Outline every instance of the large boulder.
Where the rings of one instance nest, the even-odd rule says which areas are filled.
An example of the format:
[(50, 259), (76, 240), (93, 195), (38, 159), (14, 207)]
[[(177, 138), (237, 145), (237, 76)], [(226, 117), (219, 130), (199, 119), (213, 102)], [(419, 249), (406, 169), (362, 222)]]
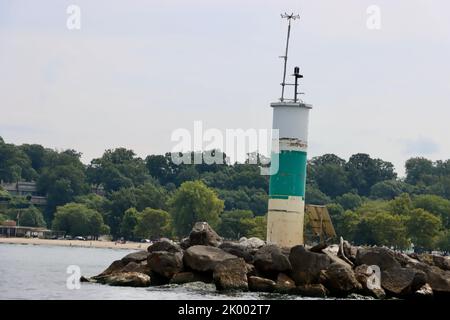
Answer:
[(362, 289), (361, 285), (356, 278), (353, 270), (349, 267), (340, 263), (333, 262), (325, 271), (323, 274), (326, 277), (322, 280), (327, 288), (334, 294), (340, 296), (344, 296), (358, 291)]
[(319, 283), (319, 277), (321, 270), (325, 270), (329, 267), (332, 262), (330, 258), (326, 254), (320, 253), (316, 253), (308, 251), (304, 246), (300, 245), (298, 246), (292, 247), (289, 255), (289, 260), (291, 264), (292, 269), (291, 275), (297, 286), (307, 284)]
[(302, 285), (298, 286), (290, 291), (290, 293), (308, 297), (313, 297), (324, 298), (328, 296), (329, 292), (326, 287), (322, 284), (304, 284), (306, 285)]
[(113, 286), (139, 287), (146, 287), (150, 286), (151, 280), (150, 276), (146, 274), (135, 272), (120, 272), (96, 278), (96, 281), (103, 284), (107, 284)]
[(381, 299), (385, 298), (386, 294), (384, 290), (381, 285), (381, 275), (377, 275), (375, 270), (371, 267), (366, 265), (359, 265), (354, 270), (355, 276), (358, 281), (362, 287), (362, 293), (366, 295), (374, 297), (378, 299)]
[(242, 258), (248, 263), (252, 263), (253, 261), (253, 256), (249, 251), (246, 246), (245, 246), (240, 243), (233, 242), (227, 241), (228, 242), (224, 242), (218, 247), (228, 253), (229, 253)]
[(266, 244), (265, 241), (262, 240), (256, 237), (246, 238), (247, 237), (243, 237), (239, 239), (239, 244), (246, 248), (248, 252), (254, 253), (260, 248)]
[(392, 268), (397, 268), (401, 267), (400, 263), (397, 260), (394, 252), (388, 248), (380, 247), (362, 247), (358, 249), (356, 257), (356, 262), (355, 260), (356, 265), (377, 265), (382, 271), (391, 269)]
[(391, 268), (387, 270), (382, 271), (381, 276), (381, 284), (384, 290), (392, 295), (397, 296), (405, 296), (410, 295), (421, 288), (427, 282), (427, 278), (424, 272), (410, 268), (400, 268)]
[(220, 290), (241, 290), (246, 291), (248, 290), (247, 273), (247, 265), (245, 261), (241, 258), (235, 258), (222, 261), (216, 264), (213, 274), (213, 279), (217, 289)]
[(112, 262), (111, 265), (97, 276), (96, 276), (92, 278), (104, 276), (119, 272), (128, 264), (125, 263), (121, 260), (116, 260)]
[(292, 269), (288, 258), (277, 245), (265, 245), (258, 250), (255, 254), (254, 259), (254, 264), (258, 271), (268, 275), (276, 275), (280, 272), (288, 272)]
[(201, 245), (208, 246), (218, 247), (222, 243), (222, 239), (210, 226), (207, 222), (196, 222), (192, 229), (192, 230), (189, 236), (189, 246)]
[(450, 271), (450, 257), (429, 254), (423, 253), (425, 254), (414, 255), (415, 258), (421, 262), (425, 263), (431, 266), (435, 266), (445, 271)]
[(121, 259), (124, 264), (125, 265), (126, 265), (130, 262), (140, 263), (141, 262), (147, 260), (147, 258), (149, 254), (147, 251), (143, 250), (141, 251), (139, 251), (131, 253), (127, 255)]
[(149, 275), (150, 275), (151, 271), (151, 270), (146, 260), (140, 263), (138, 263), (131, 261), (124, 267), (119, 271), (122, 272), (134, 272), (143, 273)]
[(283, 273), (279, 273), (277, 279), (275, 289), (276, 292), (281, 293), (288, 293), (296, 287), (295, 282), (295, 281), (285, 274)]
[(183, 259), (185, 265), (193, 270), (204, 272), (207, 271), (213, 271), (218, 263), (231, 259), (238, 258), (234, 255), (230, 254), (226, 252), (221, 249), (215, 247), (200, 245), (190, 247), (185, 251)]
[(406, 266), (414, 270), (418, 270), (422, 271), (426, 274), (426, 278), (427, 282), (433, 290), (434, 294), (439, 295), (443, 295), (450, 298), (450, 271), (446, 271), (439, 268), (435, 266), (431, 266), (421, 262), (413, 263)]
[(276, 284), (273, 280), (265, 278), (254, 276), (250, 276), (248, 279), (248, 284), (250, 291), (261, 292), (272, 292), (275, 290)]
[(163, 238), (159, 241), (154, 243), (147, 248), (147, 251), (150, 253), (158, 251), (165, 251), (173, 253), (181, 252), (182, 250), (180, 246), (174, 242), (166, 238)]
[(149, 255), (148, 260), (148, 264), (150, 268), (153, 272), (157, 273), (162, 276), (169, 279), (175, 274), (183, 270), (183, 252), (176, 252), (176, 253), (164, 251), (154, 251)]
[(190, 272), (179, 272), (172, 277), (170, 281), (171, 284), (181, 284), (195, 282), (201, 282), (208, 283), (212, 282), (212, 278), (207, 274), (206, 273)]

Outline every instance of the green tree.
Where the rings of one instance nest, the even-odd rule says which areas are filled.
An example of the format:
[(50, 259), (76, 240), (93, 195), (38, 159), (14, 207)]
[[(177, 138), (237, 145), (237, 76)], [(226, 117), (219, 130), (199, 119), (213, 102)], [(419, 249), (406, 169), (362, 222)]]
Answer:
[(403, 193), (408, 192), (412, 187), (401, 181), (397, 180), (384, 180), (386, 181), (381, 181), (373, 185), (370, 190), (370, 197), (374, 199), (378, 199), (391, 200)]
[(101, 158), (93, 159), (87, 169), (87, 178), (90, 183), (96, 185), (103, 185), (104, 189), (109, 192), (119, 190), (122, 188), (136, 187), (144, 183), (150, 179), (148, 171), (145, 165), (145, 161), (137, 157), (133, 151), (123, 148), (118, 148), (113, 150), (106, 150)]
[(109, 226), (111, 231), (111, 235), (115, 238), (120, 235), (120, 227), (123, 217), (124, 213), (130, 208), (137, 208), (137, 202), (135, 188), (125, 188), (117, 191), (109, 195), (109, 200), (108, 205), (109, 207), (107, 211), (106, 218), (107, 223)]
[(35, 227), (46, 227), (46, 224), (43, 215), (41, 211), (32, 205), (25, 209), (18, 209), (14, 210), (14, 214), (17, 218), (17, 213), (20, 219), (20, 225), (22, 226)]
[(123, 217), (120, 228), (120, 234), (126, 239), (133, 239), (134, 237), (134, 232), (135, 228), (138, 223), (139, 212), (134, 208), (129, 208), (131, 209), (126, 210)]
[(331, 199), (325, 194), (323, 192), (313, 185), (306, 185), (305, 196), (305, 202), (308, 204), (321, 205), (325, 205), (329, 203), (331, 203)]
[(6, 190), (3, 190), (0, 186), (0, 201), (10, 201), (12, 197), (11, 196)]
[(361, 220), (361, 216), (356, 212), (349, 210), (347, 210), (342, 214), (342, 218), (337, 221), (335, 225), (337, 235), (342, 237), (350, 241), (356, 241), (356, 234), (358, 226)]
[(212, 227), (216, 227), (219, 221), (219, 215), (223, 210), (224, 206), (224, 202), (218, 198), (217, 194), (213, 190), (209, 188), (201, 181), (190, 181), (182, 183), (180, 187), (176, 190), (170, 202), (171, 211), (175, 230), (178, 236), (183, 236), (189, 233), (195, 223), (199, 221), (207, 221)]
[(159, 209), (145, 208), (139, 215), (137, 224), (135, 228), (135, 235), (142, 238), (151, 239), (158, 239), (161, 237), (166, 237), (171, 236), (171, 219), (170, 214), (166, 211)]
[(359, 244), (382, 245), (395, 248), (396, 249), (406, 249), (410, 245), (405, 224), (405, 219), (403, 216), (390, 214), (389, 212), (373, 212), (364, 216), (358, 226), (358, 232), (357, 230)]
[(89, 208), (97, 211), (105, 215), (106, 211), (108, 208), (110, 204), (108, 199), (107, 198), (93, 193), (88, 193), (90, 194), (75, 197), (75, 202), (79, 203), (84, 204)]
[(248, 210), (233, 210), (231, 211), (226, 211), (221, 214), (221, 221), (218, 227), (218, 233), (222, 236), (229, 239), (237, 239), (248, 234), (248, 224), (243, 223), (243, 219), (252, 219), (254, 216), (252, 211)]
[(86, 194), (89, 188), (85, 180), (85, 171), (84, 166), (80, 160), (81, 154), (73, 150), (67, 150), (60, 153), (54, 152), (46, 154), (46, 167), (42, 168), (42, 173), (37, 182), (38, 191), (42, 194), (47, 194), (46, 220), (51, 222), (56, 207), (74, 201), (75, 197), (81, 195)]
[(450, 252), (450, 230), (448, 229), (444, 231), (439, 235), (437, 243), (437, 248), (444, 252), (445, 254), (449, 254)]
[(441, 219), (438, 217), (424, 210), (419, 208), (411, 211), (410, 216), (407, 222), (407, 226), (409, 235), (414, 245), (416, 251), (432, 251), (435, 247), (437, 238), (442, 227)]
[(384, 161), (380, 159), (373, 159), (367, 154), (359, 153), (351, 156), (346, 165), (346, 170), (348, 174), (350, 182), (352, 188), (357, 190), (359, 195), (368, 196), (372, 186), (381, 181), (395, 179), (397, 176), (394, 171), (394, 167), (392, 163)]
[(319, 161), (320, 165), (316, 165), (317, 158), (312, 158), (314, 159), (310, 162), (311, 168), (310, 173), (311, 177), (317, 185), (320, 190), (328, 196), (333, 197), (340, 195), (349, 191), (349, 187), (347, 174), (344, 167), (340, 165), (333, 163), (328, 163), (322, 164), (322, 161)]
[(89, 236), (98, 237), (101, 231), (106, 229), (103, 226), (103, 219), (100, 213), (87, 207), (86, 205), (77, 203), (69, 203), (65, 205), (58, 207), (53, 221), (52, 228), (55, 230), (64, 231), (68, 234), (74, 236)]
[(413, 198), (413, 206), (416, 208), (421, 208), (440, 217), (442, 221), (444, 228), (450, 229), (450, 201), (439, 196), (433, 195), (419, 195)]
[(363, 202), (360, 196), (356, 194), (352, 193), (346, 193), (341, 196), (336, 197), (336, 202), (338, 202), (344, 209), (345, 210), (353, 210), (360, 206), (361, 206), (362, 202)]
[(2, 138), (0, 141), (0, 180), (3, 180), (5, 182), (16, 182), (20, 180), (24, 180), (29, 181), (37, 179), (37, 172), (32, 168), (31, 162), (29, 158), (21, 149), (16, 146), (12, 144), (5, 144)]
[(402, 215), (408, 215), (413, 208), (413, 204), (409, 194), (404, 193), (389, 202), (388, 203), (388, 210), (393, 213), (395, 214)]
[(246, 218), (242, 219), (241, 223), (245, 226), (243, 227), (248, 230), (246, 236), (249, 237), (256, 237), (261, 239), (264, 240), (266, 239), (267, 231), (267, 221), (266, 216), (258, 216), (254, 218)]
[(167, 191), (163, 188), (155, 183), (147, 182), (136, 188), (135, 191), (137, 205), (137, 209), (142, 211), (144, 209), (148, 207), (158, 209), (166, 209), (166, 203), (168, 199)]
[(433, 173), (434, 175), (434, 167), (432, 161), (421, 157), (413, 158), (407, 160), (405, 164), (406, 172), (406, 177), (405, 181), (410, 184), (415, 185), (419, 184), (423, 184), (427, 185), (431, 184), (434, 180)]

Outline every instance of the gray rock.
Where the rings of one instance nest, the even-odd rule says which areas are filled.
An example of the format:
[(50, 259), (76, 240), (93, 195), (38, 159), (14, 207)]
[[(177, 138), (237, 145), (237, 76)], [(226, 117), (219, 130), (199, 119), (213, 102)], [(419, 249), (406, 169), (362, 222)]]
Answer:
[(222, 239), (210, 226), (207, 222), (196, 222), (189, 236), (189, 246), (201, 245), (208, 246), (218, 247), (222, 243)]
[(408, 268), (403, 268), (400, 267), (396, 268), (391, 268), (382, 272), (381, 277), (381, 284), (383, 288), (386, 292), (391, 294), (395, 296), (404, 296), (409, 295), (420, 289), (426, 283), (427, 279), (425, 273), (419, 270)]
[(241, 290), (246, 291), (248, 290), (247, 273), (247, 266), (245, 262), (242, 258), (235, 258), (222, 261), (216, 264), (213, 274), (213, 279), (217, 289), (220, 290)]
[[(119, 272), (126, 266), (126, 262), (125, 264), (122, 260), (116, 260), (112, 262), (110, 266), (97, 276), (95, 277), (98, 277), (108, 275)], [(94, 276), (93, 278), (95, 278)]]
[(150, 253), (157, 251), (165, 251), (174, 253), (181, 252), (182, 250), (180, 246), (174, 242), (168, 239), (164, 238), (163, 238), (159, 240), (161, 241), (156, 242), (148, 247), (147, 250)]
[(133, 272), (119, 272), (121, 273), (116, 273), (99, 277), (96, 279), (98, 283), (107, 284), (113, 286), (140, 287), (146, 287), (150, 286), (150, 276), (141, 273)]
[(325, 270), (329, 267), (332, 262), (330, 258), (326, 254), (320, 253), (314, 253), (309, 251), (305, 249), (302, 245), (291, 248), (289, 258), (292, 268), (291, 275), (295, 282), (297, 286), (305, 284), (319, 283), (319, 276), (321, 270)]
[(450, 297), (450, 271), (446, 271), (439, 268), (435, 266), (430, 266), (421, 262), (410, 264), (406, 267), (422, 271), (426, 274), (426, 282), (432, 287), (434, 294), (444, 295)]
[(141, 262), (147, 260), (147, 258), (149, 254), (147, 251), (143, 250), (141, 251), (139, 251), (131, 253), (127, 255), (121, 259), (124, 264), (125, 265), (126, 265), (130, 262), (140, 263)]
[(288, 258), (277, 245), (265, 245), (258, 250), (255, 254), (254, 259), (254, 264), (258, 271), (262, 272), (264, 274), (276, 274), (280, 272), (288, 272), (292, 269)]
[(392, 268), (397, 268), (401, 267), (400, 263), (396, 259), (395, 255), (393, 251), (387, 248), (381, 247), (362, 247), (358, 249), (356, 257), (356, 265), (363, 265), (361, 264), (370, 265), (377, 265), (382, 271), (391, 269)]
[(265, 241), (262, 240), (256, 237), (247, 238), (243, 237), (241, 239), (240, 237), (239, 243), (246, 248), (247, 248), (248, 251), (253, 252), (257, 250), (266, 244)]
[(334, 294), (340, 296), (344, 296), (361, 290), (362, 288), (361, 284), (357, 280), (353, 271), (351, 268), (339, 263), (333, 262), (326, 270), (324, 273), (325, 277), (322, 281), (324, 281), (325, 286)]
[(185, 252), (183, 259), (185, 265), (193, 270), (204, 272), (207, 271), (213, 271), (218, 263), (231, 259), (237, 258), (236, 256), (228, 253), (218, 248), (209, 246), (197, 245), (189, 247)]
[(144, 261), (140, 263), (138, 263), (131, 261), (124, 267), (119, 271), (122, 272), (134, 272), (143, 273), (149, 275), (150, 275), (151, 271), (151, 270), (148, 264), (147, 265), (147, 261)]
[(211, 276), (205, 273), (189, 272), (181, 272), (176, 274), (175, 274), (170, 281), (171, 284), (181, 284), (195, 282), (201, 282), (208, 283), (212, 282), (212, 280)]
[(275, 289), (276, 283), (272, 280), (260, 277), (254, 276), (250, 276), (248, 279), (248, 284), (250, 291), (259, 292), (273, 292)]
[(294, 280), (290, 278), (290, 277), (283, 273), (279, 273), (277, 279), (275, 289), (276, 292), (281, 293), (288, 293), (296, 287)]
[(418, 254), (420, 255), (416, 255), (416, 260), (417, 259), (421, 262), (425, 263), (431, 266), (435, 266), (445, 271), (450, 271), (450, 257), (428, 254)]
[(246, 246), (243, 245), (239, 243), (226, 241), (228, 242), (223, 242), (219, 247), (219, 248), (229, 253), (242, 258), (248, 263), (252, 263), (253, 261), (253, 256), (249, 251)]
[(178, 252), (174, 253), (165, 251), (154, 251), (149, 255), (148, 260), (148, 264), (150, 268), (153, 272), (157, 273), (162, 276), (169, 279), (175, 274), (181, 272), (183, 269), (183, 252)]
[(315, 297), (324, 298), (328, 296), (329, 292), (325, 286), (321, 284), (307, 284), (305, 285), (301, 285), (291, 290), (292, 295), (293, 294), (297, 294), (302, 296), (311, 297)]
[(190, 242), (189, 237), (185, 237), (187, 238), (183, 238), (179, 243), (180, 247), (184, 250), (188, 249), (190, 246)]

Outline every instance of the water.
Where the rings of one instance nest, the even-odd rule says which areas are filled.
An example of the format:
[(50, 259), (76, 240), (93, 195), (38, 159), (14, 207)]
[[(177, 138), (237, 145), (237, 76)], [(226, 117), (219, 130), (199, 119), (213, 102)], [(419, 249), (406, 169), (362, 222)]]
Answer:
[(144, 288), (114, 287), (105, 285), (86, 283), (81, 283), (81, 289), (68, 289), (66, 283), (68, 277), (67, 266), (76, 265), (80, 267), (82, 275), (90, 277), (103, 271), (113, 261), (121, 258), (134, 250), (47, 246), (7, 244), (0, 244), (0, 299), (84, 299), (89, 300), (122, 299), (156, 299), (161, 300), (166, 299), (175, 300), (186, 299), (190, 300), (195, 299), (306, 299), (300, 297), (274, 294), (254, 293), (243, 293), (223, 294), (216, 292), (214, 285), (197, 283)]

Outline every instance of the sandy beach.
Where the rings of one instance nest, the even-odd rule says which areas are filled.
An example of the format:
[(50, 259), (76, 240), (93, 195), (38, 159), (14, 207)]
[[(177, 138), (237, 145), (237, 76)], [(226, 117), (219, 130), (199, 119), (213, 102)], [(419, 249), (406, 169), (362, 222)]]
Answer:
[(0, 244), (4, 243), (7, 244), (35, 245), (63, 246), (71, 247), (84, 247), (99, 248), (122, 249), (127, 249), (146, 250), (149, 244), (145, 243), (130, 242), (124, 243), (118, 243), (111, 241), (92, 241), (88, 240), (84, 241), (76, 240), (54, 240), (50, 239), (28, 238), (0, 238)]

